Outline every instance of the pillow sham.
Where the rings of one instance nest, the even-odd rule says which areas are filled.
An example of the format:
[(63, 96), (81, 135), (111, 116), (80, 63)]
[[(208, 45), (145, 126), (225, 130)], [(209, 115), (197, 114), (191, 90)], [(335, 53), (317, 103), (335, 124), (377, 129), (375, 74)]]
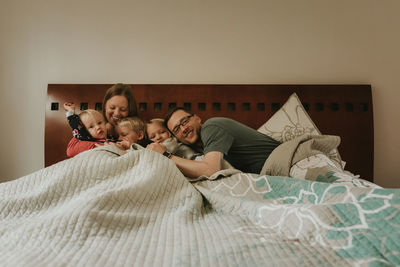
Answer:
[[(307, 113), (296, 93), (293, 93), (282, 107), (264, 124), (257, 130), (271, 137), (278, 141), (283, 142), (289, 141), (296, 137), (306, 134), (317, 135), (321, 135), (321, 133)], [(334, 149), (328, 153), (328, 156), (339, 169), (343, 170), (343, 164), (339, 153), (337, 149)]]

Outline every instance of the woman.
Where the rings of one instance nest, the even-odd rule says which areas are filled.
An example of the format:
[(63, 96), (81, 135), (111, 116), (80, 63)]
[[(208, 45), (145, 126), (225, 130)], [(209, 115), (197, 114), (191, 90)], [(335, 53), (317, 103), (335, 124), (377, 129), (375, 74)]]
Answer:
[(115, 130), (115, 127), (118, 121), (122, 118), (128, 117), (137, 116), (137, 108), (135, 99), (132, 92), (131, 86), (126, 84), (118, 83), (109, 88), (106, 93), (104, 97), (103, 104), (103, 114), (107, 122), (107, 132), (110, 137), (117, 137)]
[[(104, 97), (103, 104), (103, 115), (105, 119), (106, 123), (107, 134), (108, 138), (113, 139), (117, 139), (117, 135), (115, 129), (117, 122), (121, 119), (127, 117), (137, 116), (137, 111), (136, 102), (132, 92), (132, 88), (126, 84), (118, 83), (109, 88), (106, 93)], [(70, 141), (67, 147), (67, 156), (72, 157), (88, 149), (88, 145), (86, 144), (85, 140), (80, 140), (84, 142), (78, 142), (77, 138), (73, 137)], [(89, 147), (94, 149), (94, 145)]]

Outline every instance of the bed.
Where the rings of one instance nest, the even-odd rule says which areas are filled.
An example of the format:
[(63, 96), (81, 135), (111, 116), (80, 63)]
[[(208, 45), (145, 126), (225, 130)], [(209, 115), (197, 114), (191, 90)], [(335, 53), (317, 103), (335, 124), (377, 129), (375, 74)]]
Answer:
[[(109, 84), (49, 84), (46, 111), (45, 148), (45, 168), (11, 182), (0, 184), (0, 260), (4, 266), (261, 266), (391, 266), (400, 264), (400, 190), (381, 188), (373, 183), (373, 133), (371, 87), (367, 85), (132, 85), (139, 109), (139, 116), (145, 119), (160, 117), (172, 106), (185, 106), (205, 119), (214, 116), (231, 117), (281, 141), (286, 148), (296, 144), (294, 154), (273, 156), (271, 165), (289, 162), (288, 175), (278, 175), (273, 168), (266, 174), (244, 173), (234, 169), (225, 169), (210, 177), (203, 177), (195, 182), (189, 182), (169, 159), (150, 150), (140, 149), (123, 154), (111, 146), (100, 147), (80, 154), (70, 159), (65, 158), (65, 147), (71, 135), (64, 113), (60, 108), (65, 101), (73, 101), (83, 109), (89, 108), (100, 109), (103, 95)], [(302, 158), (298, 148), (314, 139), (319, 152)]]

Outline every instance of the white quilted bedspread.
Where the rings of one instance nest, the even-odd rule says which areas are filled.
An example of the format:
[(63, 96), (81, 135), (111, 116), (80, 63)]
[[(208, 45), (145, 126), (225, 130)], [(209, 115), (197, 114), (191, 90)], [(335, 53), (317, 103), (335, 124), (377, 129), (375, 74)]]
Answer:
[[(328, 184), (291, 178), (262, 176), (253, 174), (238, 173), (226, 178), (190, 184), (171, 161), (163, 156), (148, 150), (133, 151), (121, 157), (103, 149), (94, 149), (11, 182), (0, 184), (0, 266), (216, 266), (311, 266), (389, 264), (399, 263), (399, 203), (399, 192), (353, 186), (349, 184)], [(390, 229), (380, 229), (376, 220), (384, 221), (391, 218), (393, 222)], [(383, 215), (370, 224), (368, 216), (372, 216), (376, 207), (376, 212)], [(348, 223), (344, 218), (341, 208), (348, 211)], [(322, 186), (325, 193), (318, 191)]]

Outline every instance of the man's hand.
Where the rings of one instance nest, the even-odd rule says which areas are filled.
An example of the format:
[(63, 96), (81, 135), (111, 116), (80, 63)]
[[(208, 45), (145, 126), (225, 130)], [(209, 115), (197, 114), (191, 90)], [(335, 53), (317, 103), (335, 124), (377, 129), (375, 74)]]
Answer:
[(152, 150), (161, 154), (162, 154), (167, 150), (166, 146), (160, 143), (154, 143), (156, 142), (152, 143), (148, 145), (147, 145), (146, 149)]

